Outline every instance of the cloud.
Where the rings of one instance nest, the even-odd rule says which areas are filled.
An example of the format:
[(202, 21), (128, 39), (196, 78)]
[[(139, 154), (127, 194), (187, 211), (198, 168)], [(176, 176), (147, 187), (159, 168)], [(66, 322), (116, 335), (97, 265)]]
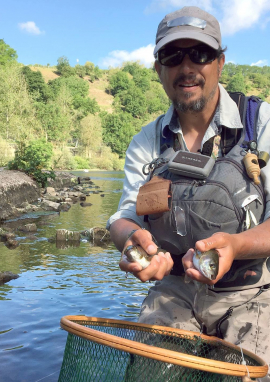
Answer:
[(39, 35), (45, 32), (40, 31), (40, 29), (36, 26), (35, 22), (31, 21), (29, 21), (25, 23), (19, 23), (18, 25), (21, 30), (26, 32), (30, 34), (37, 35)]
[(142, 47), (130, 52), (123, 50), (115, 50), (109, 53), (108, 56), (103, 59), (100, 65), (103, 68), (113, 67), (117, 67), (121, 66), (124, 62), (131, 61), (139, 61), (139, 62), (147, 67), (151, 67), (154, 61), (153, 50), (154, 52), (154, 45), (150, 44), (145, 47)]
[(252, 63), (251, 66), (267, 66), (268, 64), (268, 60), (264, 59), (265, 60), (260, 60), (255, 63)]
[(221, 27), (223, 35), (232, 35), (240, 30), (247, 29), (258, 23), (260, 20), (260, 24), (266, 21), (265, 18), (267, 12), (270, 11), (270, 4), (269, 0), (222, 0), (221, 6), (223, 13), (223, 18), (221, 21)]
[[(247, 29), (257, 24), (262, 28), (265, 28), (270, 19), (269, 14), (266, 13), (270, 11), (270, 0), (190, 0), (188, 5), (192, 5), (197, 6), (213, 14), (220, 21), (222, 33), (224, 35), (232, 35), (241, 30)], [(153, 0), (146, 9), (146, 13), (161, 11), (161, 10), (167, 13), (181, 8), (187, 5), (186, 0)]]

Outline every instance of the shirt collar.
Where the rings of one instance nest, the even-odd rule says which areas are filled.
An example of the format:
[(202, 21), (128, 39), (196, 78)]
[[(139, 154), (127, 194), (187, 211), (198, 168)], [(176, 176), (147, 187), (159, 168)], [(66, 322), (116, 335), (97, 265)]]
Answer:
[[(220, 95), (219, 102), (217, 107), (213, 118), (207, 130), (203, 141), (207, 140), (211, 135), (219, 133), (219, 127), (224, 126), (228, 128), (243, 128), (237, 105), (231, 98), (223, 86), (219, 84)], [(162, 124), (162, 133), (163, 137), (167, 136), (169, 130), (175, 133), (182, 133), (181, 127), (175, 110), (173, 105), (171, 105), (164, 117)]]

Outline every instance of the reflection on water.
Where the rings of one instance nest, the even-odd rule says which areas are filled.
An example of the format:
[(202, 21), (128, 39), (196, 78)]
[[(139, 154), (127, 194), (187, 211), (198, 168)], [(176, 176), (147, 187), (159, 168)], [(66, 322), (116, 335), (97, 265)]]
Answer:
[[(16, 249), (10, 250), (0, 243), (0, 270), (18, 273), (20, 277), (0, 286), (0, 382), (57, 382), (63, 356), (67, 333), (60, 329), (59, 323), (62, 316), (84, 314), (84, 315), (135, 321), (142, 301), (150, 285), (141, 283), (132, 276), (127, 277), (118, 269), (119, 253), (112, 244), (104, 248), (91, 246), (90, 242), (81, 242), (80, 247), (56, 248), (56, 243), (50, 243), (47, 239), (55, 236), (55, 230), (61, 228), (79, 231), (96, 226), (104, 227), (108, 218), (117, 208), (123, 184), (123, 172), (73, 172), (78, 176), (89, 176), (104, 194), (104, 198), (90, 191), (86, 201), (93, 204), (89, 207), (81, 207), (79, 203), (73, 205), (69, 211), (58, 214), (26, 216), (24, 218), (35, 219), (38, 226), (37, 239), (32, 236), (28, 238), (24, 232), (16, 231), (20, 237), (20, 245)], [(22, 224), (26, 224), (28, 220), (10, 220), (6, 225), (14, 228)]]

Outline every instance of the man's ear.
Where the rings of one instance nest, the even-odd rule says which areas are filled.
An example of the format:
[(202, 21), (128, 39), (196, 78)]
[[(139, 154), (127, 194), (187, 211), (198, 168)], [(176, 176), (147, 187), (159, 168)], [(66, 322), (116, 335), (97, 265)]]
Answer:
[(221, 76), (222, 72), (225, 62), (225, 55), (223, 54), (222, 53), (218, 59), (219, 71), (219, 79)]

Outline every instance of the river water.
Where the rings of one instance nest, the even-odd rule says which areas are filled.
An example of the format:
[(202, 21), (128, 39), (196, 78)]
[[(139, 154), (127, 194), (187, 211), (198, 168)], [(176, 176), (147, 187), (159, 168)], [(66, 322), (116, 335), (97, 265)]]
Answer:
[(37, 238), (27, 237), (23, 232), (16, 230), (21, 244), (16, 249), (10, 250), (0, 243), (0, 271), (12, 271), (21, 277), (0, 286), (0, 382), (57, 382), (60, 370), (67, 336), (67, 332), (61, 329), (59, 323), (62, 316), (69, 315), (82, 315), (136, 321), (141, 303), (151, 285), (142, 283), (130, 275), (127, 279), (124, 273), (119, 270), (118, 263), (120, 255), (112, 243), (103, 248), (94, 246), (87, 242), (81, 242), (79, 247), (57, 248), (55, 243), (51, 243), (47, 238), (54, 237), (56, 229), (64, 228), (70, 230), (81, 231), (95, 226), (104, 227), (109, 216), (116, 211), (123, 185), (123, 172), (84, 172), (74, 171), (75, 176), (89, 176), (105, 195), (91, 193), (85, 201), (93, 203), (92, 207), (81, 207), (79, 203), (74, 204), (68, 212), (24, 215), (22, 219), (6, 222), (6, 226), (15, 227), (34, 221), (38, 227)]

